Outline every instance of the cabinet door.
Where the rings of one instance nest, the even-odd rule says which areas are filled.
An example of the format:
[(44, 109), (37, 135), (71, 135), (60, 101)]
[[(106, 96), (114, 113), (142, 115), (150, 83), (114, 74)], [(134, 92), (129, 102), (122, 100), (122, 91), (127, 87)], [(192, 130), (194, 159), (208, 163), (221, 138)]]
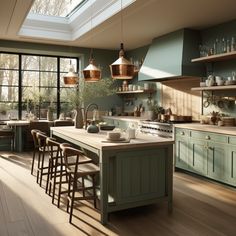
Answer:
[(230, 146), (228, 149), (226, 158), (225, 159), (224, 172), (225, 182), (234, 186), (236, 186), (236, 146)]
[(226, 146), (219, 143), (212, 142), (208, 142), (207, 145), (207, 173), (208, 177), (212, 178), (216, 180), (223, 181), (224, 183), (224, 164), (226, 156)]
[(188, 166), (188, 170), (202, 175), (207, 175), (207, 151), (206, 153), (207, 148), (206, 143), (205, 141), (193, 139), (191, 138), (189, 142), (189, 147)]
[(188, 138), (180, 136), (176, 136), (175, 147), (175, 166), (179, 168), (186, 169), (187, 171), (188, 167)]

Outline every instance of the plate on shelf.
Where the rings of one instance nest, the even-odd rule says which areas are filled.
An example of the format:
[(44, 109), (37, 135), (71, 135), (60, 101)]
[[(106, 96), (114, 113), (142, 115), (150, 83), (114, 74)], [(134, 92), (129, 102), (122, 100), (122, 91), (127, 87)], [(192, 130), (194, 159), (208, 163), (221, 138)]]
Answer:
[(236, 85), (236, 80), (227, 80), (226, 82), (225, 80), (225, 85)]

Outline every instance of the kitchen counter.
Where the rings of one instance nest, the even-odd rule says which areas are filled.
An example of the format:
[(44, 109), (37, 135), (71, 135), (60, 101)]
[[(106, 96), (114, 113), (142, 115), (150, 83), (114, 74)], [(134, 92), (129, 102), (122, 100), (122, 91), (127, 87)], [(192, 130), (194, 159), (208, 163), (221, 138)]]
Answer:
[(130, 143), (108, 143), (102, 141), (106, 141), (106, 132), (104, 131), (97, 133), (88, 133), (83, 129), (78, 129), (69, 127), (51, 127), (51, 135), (72, 143), (91, 153), (97, 157), (100, 168), (100, 188), (101, 222), (106, 225), (108, 218), (108, 213), (121, 210), (145, 205), (152, 204), (158, 201), (164, 200), (168, 201), (168, 210), (172, 210), (173, 173), (173, 148), (174, 140), (146, 135), (138, 134), (138, 138), (130, 140)]
[(183, 128), (195, 130), (201, 131), (212, 132), (221, 134), (232, 135), (236, 135), (236, 126), (221, 126), (211, 125), (196, 123), (185, 123), (183, 124), (175, 124), (174, 126), (178, 128)]

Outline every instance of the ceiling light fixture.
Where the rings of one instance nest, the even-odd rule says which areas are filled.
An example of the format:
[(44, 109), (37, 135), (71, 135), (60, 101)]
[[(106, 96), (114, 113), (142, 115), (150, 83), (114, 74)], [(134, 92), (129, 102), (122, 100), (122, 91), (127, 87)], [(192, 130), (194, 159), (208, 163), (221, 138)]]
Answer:
[(75, 73), (74, 67), (71, 62), (71, 59), (70, 61), (70, 65), (69, 72), (63, 77), (64, 81), (64, 84), (67, 85), (77, 85), (78, 83), (79, 77), (77, 73)]
[[(86, 82), (96, 82), (100, 80), (101, 78), (101, 70), (95, 65), (95, 61), (93, 57), (93, 50), (91, 47), (90, 55), (89, 64), (83, 71), (84, 78)], [(90, 7), (91, 7), (91, 43), (92, 45), (92, 40), (93, 36), (92, 31), (92, 25), (93, 9), (92, 10), (93, 2)]]
[[(128, 60), (124, 58), (124, 48), (123, 43), (120, 44), (119, 58), (113, 63), (110, 66), (111, 75), (113, 79), (132, 79), (134, 75), (134, 65)], [(123, 42), (123, 23), (122, 4), (122, 0), (121, 1), (121, 12), (120, 10), (121, 18), (121, 34), (122, 40)]]

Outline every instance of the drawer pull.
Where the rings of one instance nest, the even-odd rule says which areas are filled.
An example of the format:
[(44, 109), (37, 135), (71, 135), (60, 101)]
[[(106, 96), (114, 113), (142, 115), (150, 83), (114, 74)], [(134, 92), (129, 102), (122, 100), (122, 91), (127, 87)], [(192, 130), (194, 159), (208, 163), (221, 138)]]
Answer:
[(205, 138), (206, 140), (210, 140), (210, 136), (207, 135)]
[(184, 135), (185, 133), (183, 131), (179, 134)]

